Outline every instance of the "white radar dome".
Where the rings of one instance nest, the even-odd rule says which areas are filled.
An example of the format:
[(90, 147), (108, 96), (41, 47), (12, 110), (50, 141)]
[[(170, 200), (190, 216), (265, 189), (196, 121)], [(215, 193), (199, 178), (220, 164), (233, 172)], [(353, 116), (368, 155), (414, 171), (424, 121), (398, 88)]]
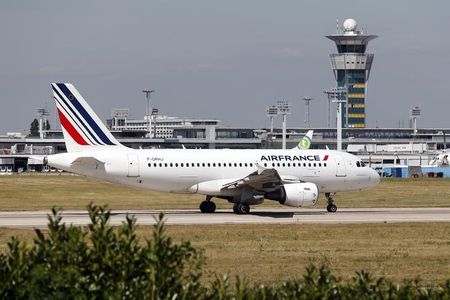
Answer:
[(357, 24), (355, 20), (350, 18), (348, 19), (346, 19), (343, 23), (343, 27), (346, 32), (352, 31), (356, 31), (357, 27)]

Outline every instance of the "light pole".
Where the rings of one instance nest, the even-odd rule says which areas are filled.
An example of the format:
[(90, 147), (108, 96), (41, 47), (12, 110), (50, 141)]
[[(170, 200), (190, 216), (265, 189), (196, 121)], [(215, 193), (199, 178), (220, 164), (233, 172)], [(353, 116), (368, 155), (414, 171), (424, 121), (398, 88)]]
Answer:
[(329, 102), (337, 103), (337, 115), (336, 119), (337, 137), (337, 149), (338, 151), (342, 151), (342, 118), (343, 104), (347, 102), (346, 100), (347, 96), (347, 88), (343, 87), (336, 87), (338, 88), (333, 88), (329, 91), (325, 91), (325, 92), (328, 96)]
[(412, 120), (413, 134), (416, 135), (418, 130), (417, 129), (417, 117), (418, 119), (421, 115), (421, 110), (420, 106), (416, 106), (411, 109), (410, 119)]
[(290, 110), (290, 103), (287, 101), (277, 101), (277, 105), (278, 113), (280, 116), (281, 114), (283, 118), (282, 129), (282, 149), (286, 149), (286, 125), (287, 119), (286, 121), (286, 116), (291, 113)]
[(278, 115), (278, 109), (276, 105), (269, 105), (266, 109), (266, 116), (269, 117), (270, 121), (270, 130), (271, 138), (273, 135), (273, 120), (276, 115)]
[(305, 118), (304, 122), (305, 122), (307, 128), (310, 128), (310, 101), (311, 101), (314, 99), (310, 97), (303, 97), (303, 99), (301, 100), (305, 101)]
[(145, 93), (147, 102), (146, 115), (147, 119), (147, 123), (148, 137), (151, 138), (152, 138), (151, 131), (151, 115), (150, 104), (151, 94), (155, 92), (155, 90), (150, 90), (146, 89), (148, 90), (144, 90), (141, 92)]

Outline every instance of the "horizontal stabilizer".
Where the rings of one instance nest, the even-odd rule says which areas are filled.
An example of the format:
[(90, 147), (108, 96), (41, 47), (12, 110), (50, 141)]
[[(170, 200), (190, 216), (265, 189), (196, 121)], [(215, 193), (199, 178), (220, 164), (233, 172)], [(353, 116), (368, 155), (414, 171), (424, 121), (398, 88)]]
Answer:
[(99, 160), (93, 157), (78, 157), (70, 164), (73, 166), (81, 166), (85, 168), (93, 168), (97, 169), (101, 166), (103, 167), (105, 163), (105, 162)]

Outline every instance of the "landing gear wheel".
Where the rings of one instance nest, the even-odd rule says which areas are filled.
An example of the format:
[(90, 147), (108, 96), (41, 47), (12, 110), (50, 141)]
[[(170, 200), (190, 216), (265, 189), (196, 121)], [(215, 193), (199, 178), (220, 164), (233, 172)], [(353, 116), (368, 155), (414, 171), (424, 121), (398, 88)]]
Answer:
[(337, 206), (333, 204), (329, 204), (327, 207), (327, 211), (329, 212), (333, 212), (333, 213), (337, 211)]
[(245, 203), (235, 203), (233, 207), (233, 209), (234, 213), (239, 214), (249, 214), (250, 210), (250, 208), (249, 204)]
[(200, 205), (200, 211), (203, 213), (214, 213), (216, 209), (216, 207), (215, 203), (209, 200), (204, 200), (206, 201), (202, 201)]
[(326, 193), (325, 195), (327, 199), (328, 204), (327, 207), (327, 211), (329, 212), (333, 212), (333, 213), (337, 211), (337, 207), (334, 203), (333, 196), (334, 198), (334, 193)]

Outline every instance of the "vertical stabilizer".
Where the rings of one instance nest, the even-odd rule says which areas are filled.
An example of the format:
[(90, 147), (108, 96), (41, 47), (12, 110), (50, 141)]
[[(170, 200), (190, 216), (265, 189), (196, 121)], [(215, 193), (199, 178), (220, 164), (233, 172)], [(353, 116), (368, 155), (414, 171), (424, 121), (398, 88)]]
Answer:
[(73, 85), (69, 83), (52, 83), (52, 88), (57, 108), (57, 112), (61, 123), (67, 150), (69, 152), (77, 152), (92, 149), (98, 149), (106, 147), (123, 147), (113, 136), (92, 109)]

